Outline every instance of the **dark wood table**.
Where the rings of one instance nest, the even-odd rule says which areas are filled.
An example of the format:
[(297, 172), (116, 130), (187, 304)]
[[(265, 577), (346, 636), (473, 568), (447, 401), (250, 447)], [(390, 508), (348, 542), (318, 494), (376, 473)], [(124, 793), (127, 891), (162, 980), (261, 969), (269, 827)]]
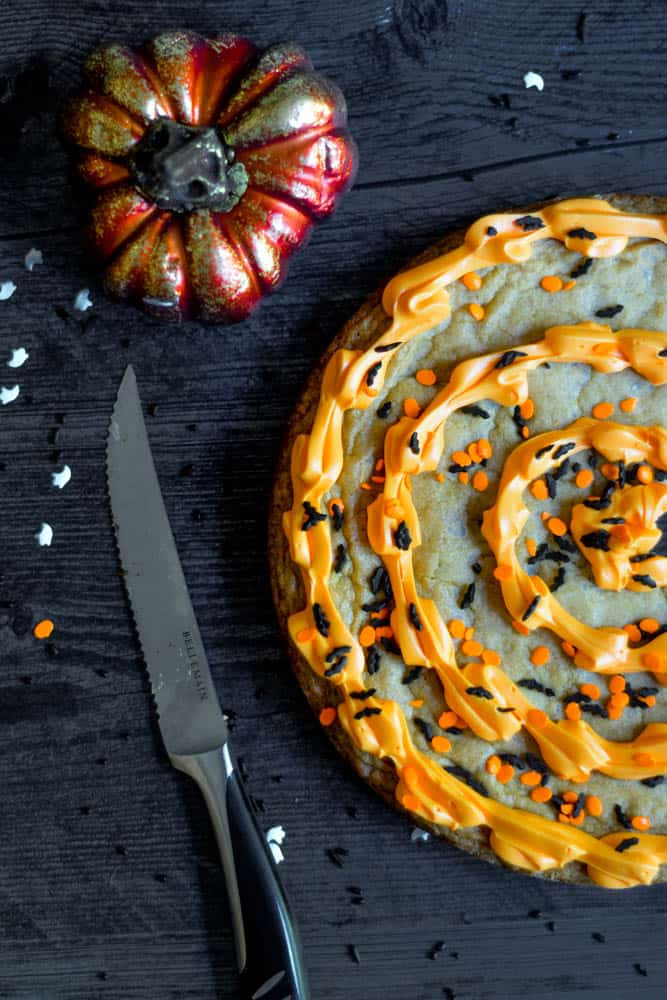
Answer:
[[(163, 489), (223, 704), (233, 720), (233, 739), (264, 827), (285, 826), (283, 875), (301, 926), (316, 1000), (479, 1000), (665, 997), (667, 962), (662, 924), (667, 901), (664, 886), (619, 893), (545, 883), (487, 865), (438, 842), (411, 843), (410, 825), (370, 794), (329, 747), (290, 673), (273, 614), (267, 582), (265, 519), (272, 472), (284, 425), (305, 376), (340, 325), (376, 287), (443, 231), (485, 212), (557, 196), (612, 191), (667, 193), (665, 105), (666, 3), (504, 0), (500, 3), (461, 0), (250, 0), (240, 3), (115, 0), (3, 0), (0, 22), (0, 281), (13, 279), (18, 291), (0, 306), (0, 385), (21, 384), (20, 399), (0, 409), (0, 722), (0, 996), (25, 1000), (157, 1000), (237, 996), (231, 934), (214, 840), (198, 791), (168, 766), (154, 722), (111, 536), (103, 462), (106, 430), (115, 391), (128, 361), (137, 369)], [(104, 39), (138, 42), (158, 29), (176, 25), (211, 33), (226, 26), (265, 44), (290, 37), (307, 46), (317, 66), (343, 86), (361, 155), (357, 184), (334, 218), (317, 230), (308, 249), (294, 260), (287, 285), (248, 322), (235, 328), (166, 327), (106, 298), (78, 244), (78, 213), (54, 123), (62, 95), (78, 82), (84, 53)], [(12, 349), (23, 346), (31, 358), (16, 374), (3, 366)], [(51, 641), (37, 641), (31, 628), (43, 616), (57, 623)], [(67, 461), (73, 472), (67, 489), (54, 490), (50, 474)], [(81, 318), (72, 302), (80, 288), (88, 287), (95, 306)], [(52, 547), (39, 549), (33, 535), (44, 520), (55, 529)], [(523, 87), (529, 69), (544, 76), (544, 92)], [(22, 261), (32, 246), (44, 253), (31, 274)], [(337, 868), (326, 853), (336, 846), (348, 851)]]

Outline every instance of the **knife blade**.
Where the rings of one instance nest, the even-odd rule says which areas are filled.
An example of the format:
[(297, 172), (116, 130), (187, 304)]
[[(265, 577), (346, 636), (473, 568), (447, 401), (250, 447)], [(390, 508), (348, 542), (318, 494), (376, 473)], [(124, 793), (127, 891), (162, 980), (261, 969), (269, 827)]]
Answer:
[(109, 427), (107, 443), (107, 482), (113, 522), (127, 591), (151, 685), (163, 741), (172, 764), (198, 782), (208, 807), (221, 854), (233, 924), (242, 1000), (308, 1000), (309, 995), (300, 944), (292, 916), (267, 845), (259, 829), (231, 756), (226, 723), (221, 709), (165, 507), (150, 448), (134, 371), (129, 365), (121, 382)]

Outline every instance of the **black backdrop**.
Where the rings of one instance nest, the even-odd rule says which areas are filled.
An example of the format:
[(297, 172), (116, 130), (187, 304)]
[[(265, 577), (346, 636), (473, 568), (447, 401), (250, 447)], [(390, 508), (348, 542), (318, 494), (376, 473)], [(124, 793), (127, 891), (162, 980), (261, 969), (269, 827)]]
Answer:
[[(664, 997), (666, 960), (661, 922), (667, 909), (662, 886), (620, 894), (552, 885), (491, 867), (438, 842), (411, 843), (409, 824), (375, 799), (328, 747), (290, 674), (274, 620), (267, 586), (265, 524), (267, 497), (282, 428), (304, 377), (336, 330), (370, 292), (440, 233), (484, 212), (567, 194), (618, 191), (665, 193), (665, 2), (494, 2), (466, 0), (248, 0), (244, 2), (3, 0), (0, 16), (0, 281), (14, 279), (18, 291), (0, 309), (0, 385), (21, 384), (20, 399), (0, 409), (0, 996), (28, 1000), (235, 997), (232, 942), (214, 843), (198, 792), (168, 767), (157, 736), (114, 551), (106, 505), (103, 460), (106, 426), (117, 386), (128, 361), (137, 369), (163, 489), (223, 703), (234, 719), (233, 739), (266, 826), (285, 825), (283, 873), (303, 932), (316, 1000), (508, 1000), (512, 997), (567, 998)], [(264, 44), (291, 37), (309, 48), (316, 65), (344, 88), (361, 157), (356, 188), (293, 264), (287, 285), (246, 324), (227, 330), (192, 326), (171, 330), (105, 298), (78, 245), (78, 214), (55, 132), (55, 111), (63, 93), (77, 83), (84, 54), (103, 39), (137, 42), (160, 29), (182, 25), (204, 32), (235, 29)], [(79, 289), (89, 287), (95, 305), (82, 322), (71, 307)], [(39, 643), (30, 628), (45, 615), (57, 623), (51, 643)], [(3, 366), (11, 348), (23, 346), (31, 357), (16, 374)], [(73, 480), (61, 493), (51, 486), (51, 471), (68, 462)], [(43, 520), (55, 529), (52, 547), (38, 549), (33, 535)], [(22, 260), (32, 246), (43, 252), (44, 264), (27, 273)], [(529, 69), (543, 74), (544, 92), (523, 88)], [(347, 849), (341, 870), (326, 857), (333, 846)], [(350, 885), (362, 889), (364, 903), (353, 906)]]

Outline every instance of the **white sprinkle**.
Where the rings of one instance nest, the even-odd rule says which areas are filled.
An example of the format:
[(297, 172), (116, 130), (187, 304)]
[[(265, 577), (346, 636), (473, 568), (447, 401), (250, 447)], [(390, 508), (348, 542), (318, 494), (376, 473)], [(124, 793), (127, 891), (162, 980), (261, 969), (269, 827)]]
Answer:
[(11, 281), (8, 281), (0, 283), (0, 301), (4, 301), (9, 299), (13, 295), (16, 290), (16, 285)]
[(413, 827), (411, 832), (411, 836), (410, 838), (412, 842), (427, 842), (431, 837), (430, 833), (422, 829), (417, 827)]
[(76, 311), (84, 312), (92, 307), (93, 303), (90, 297), (90, 293), (88, 288), (84, 288), (77, 293), (73, 306)]
[(267, 831), (266, 836), (267, 841), (275, 862), (278, 864), (284, 861), (284, 855), (282, 851), (281, 846), (286, 836), (285, 829), (281, 826), (271, 828)]
[(528, 71), (523, 78), (525, 87), (528, 89), (535, 86), (541, 92), (544, 88), (544, 81), (541, 75), (532, 71)]
[(22, 347), (18, 348), (12, 349), (12, 355), (9, 361), (7, 361), (7, 366), (11, 368), (19, 368), (26, 362), (29, 357), (29, 353)]
[(53, 538), (53, 530), (47, 522), (42, 523), (38, 532), (34, 536), (40, 546), (50, 546)]
[(31, 250), (26, 254), (24, 259), (25, 265), (28, 271), (32, 272), (36, 264), (43, 264), (43, 255), (41, 251), (32, 247)]
[(60, 472), (56, 472), (52, 473), (52, 485), (59, 489), (63, 489), (69, 482), (71, 478), (71, 469), (66, 463)]
[(18, 383), (11, 388), (1, 387), (0, 390), (0, 402), (2, 405), (6, 405), (12, 402), (18, 398), (20, 391)]

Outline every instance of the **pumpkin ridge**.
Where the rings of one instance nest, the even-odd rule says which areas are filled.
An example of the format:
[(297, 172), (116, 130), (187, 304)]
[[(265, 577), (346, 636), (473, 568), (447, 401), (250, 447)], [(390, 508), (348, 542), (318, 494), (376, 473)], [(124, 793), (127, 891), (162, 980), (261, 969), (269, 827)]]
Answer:
[(140, 62), (148, 80), (167, 110), (170, 117), (174, 118), (175, 116), (173, 104), (168, 94), (164, 88), (164, 83), (157, 70), (148, 52), (143, 48), (136, 52), (137, 60)]
[[(118, 254), (132, 241), (140, 236), (146, 226), (150, 223), (156, 221), (155, 216), (159, 214), (166, 216), (167, 214), (158, 208), (156, 204), (152, 203), (149, 210), (144, 217), (131, 232), (126, 235), (114, 248), (110, 253), (102, 258), (106, 266), (113, 261)], [(123, 189), (132, 188), (142, 197), (144, 197), (134, 183), (122, 183), (106, 189), (103, 189), (100, 193), (100, 197), (106, 192), (113, 190), (120, 193)], [(99, 251), (96, 251), (99, 257)]]
[(302, 205), (292, 196), (282, 191), (278, 193), (264, 188), (259, 184), (249, 184), (246, 190), (246, 195), (250, 194), (251, 192), (273, 201), (278, 208), (282, 204), (291, 212), (296, 211), (302, 215), (309, 223), (313, 224), (316, 220), (316, 218), (307, 206)]
[[(235, 122), (246, 113), (254, 108), (264, 95), (278, 84), (298, 74), (313, 72), (312, 62), (306, 52), (295, 45), (295, 52), (299, 53), (303, 60), (302, 62), (294, 62), (287, 66), (282, 73), (271, 74), (267, 72), (258, 80), (256, 92), (247, 98), (246, 102), (236, 109), (231, 117), (225, 118), (224, 113), (220, 112), (217, 121), (218, 126), (224, 129)], [(273, 46), (263, 51), (257, 51), (254, 65), (246, 67), (246, 75), (255, 72), (267, 54), (280, 46)], [(230, 105), (239, 94), (240, 86), (234, 91), (230, 90), (227, 95), (227, 100)], [(236, 84), (240, 84), (244, 81), (240, 80)]]
[[(149, 257), (161, 235), (164, 231), (168, 223), (166, 213), (161, 213), (162, 217), (152, 215), (120, 244), (114, 250), (105, 261), (103, 280), (106, 287), (117, 296), (122, 295), (117, 283), (110, 280), (109, 273), (118, 261), (119, 257), (130, 248), (131, 244), (140, 240), (150, 240), (150, 247), (146, 254)], [(127, 281), (129, 287), (126, 292), (130, 298), (139, 298), (138, 290), (141, 280), (141, 273), (128, 272)], [(144, 231), (152, 227), (154, 231), (152, 235)]]
[(211, 212), (211, 216), (214, 224), (218, 225), (241, 260), (247, 271), (257, 292), (261, 292), (266, 289), (257, 268), (254, 259), (234, 223), (233, 212), (228, 214)]
[[(259, 60), (260, 54), (254, 45), (244, 36), (228, 36), (246, 42), (252, 46), (253, 50), (245, 61), (240, 62), (220, 92), (206, 121), (200, 123), (216, 127), (223, 105), (230, 99), (241, 80)], [(215, 71), (210, 69), (210, 76), (216, 76)], [(225, 36), (219, 36), (215, 41), (222, 40)], [(206, 99), (200, 98), (201, 103), (206, 103)], [(209, 57), (213, 57), (214, 53), (209, 53)], [(202, 80), (206, 76), (202, 74)]]

